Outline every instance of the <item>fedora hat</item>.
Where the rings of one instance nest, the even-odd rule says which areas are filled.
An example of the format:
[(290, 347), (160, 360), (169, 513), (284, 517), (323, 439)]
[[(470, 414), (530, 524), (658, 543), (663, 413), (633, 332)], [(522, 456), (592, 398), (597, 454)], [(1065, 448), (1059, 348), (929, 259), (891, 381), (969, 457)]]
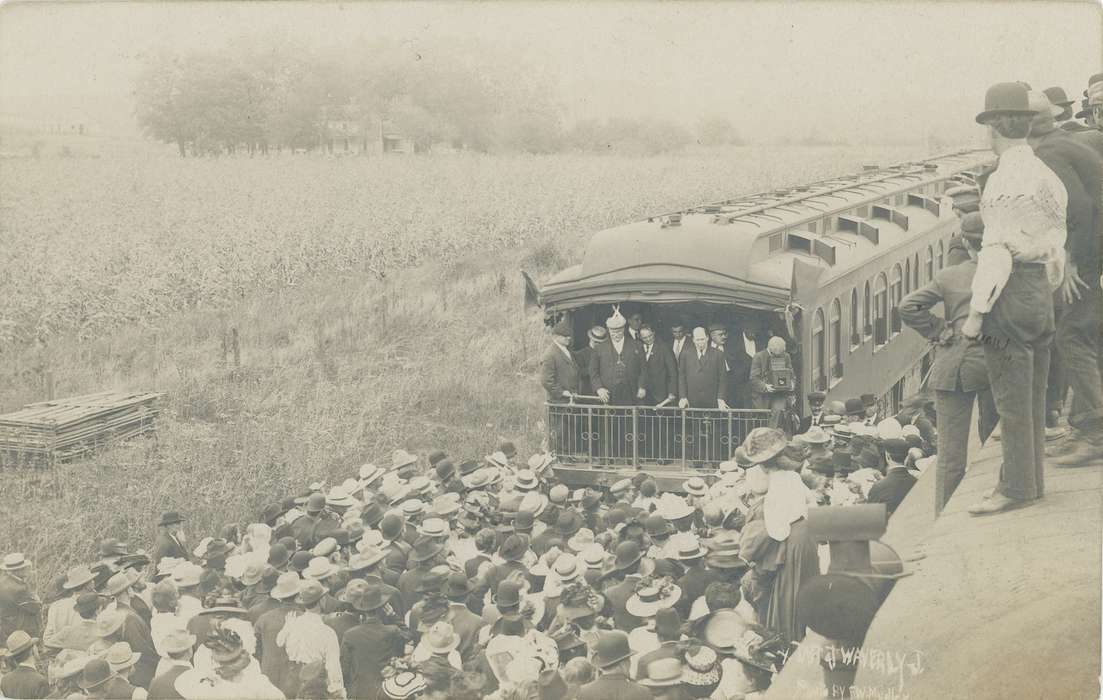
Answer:
[(409, 559), (414, 563), (418, 563), (432, 559), (444, 552), (445, 546), (437, 540), (426, 538), (419, 538), (414, 545), (413, 550), (409, 555)]
[(831, 442), (831, 437), (819, 426), (811, 426), (807, 431), (800, 436), (801, 440), (806, 443), (815, 445), (818, 444), (825, 444)]
[(683, 681), (683, 662), (677, 657), (667, 657), (653, 660), (640, 669), (639, 684), (648, 687), (669, 687), (681, 685)]
[(297, 603), (304, 605), (312, 605), (320, 600), (326, 593), (325, 587), (317, 580), (306, 578), (305, 577), (300, 581), (297, 595), (295, 599)]
[(690, 561), (701, 558), (707, 555), (708, 551), (702, 547), (696, 535), (692, 533), (687, 532), (677, 534), (672, 536), (665, 549), (665, 553), (668, 554), (668, 558), (680, 561)]
[(141, 655), (139, 652), (133, 652), (128, 642), (116, 642), (108, 648), (103, 657), (108, 663), (113, 671), (117, 673), (136, 664)]
[(358, 482), (361, 488), (365, 488), (377, 480), (383, 477), (386, 472), (386, 470), (371, 463), (366, 463), (359, 468), (358, 473)]
[(1004, 82), (992, 85), (986, 92), (984, 110), (977, 114), (975, 121), (979, 124), (985, 124), (994, 117), (1004, 115), (1019, 115), (1030, 116), (1036, 114), (1035, 110), (1030, 109), (1028, 96), (1029, 90), (1022, 82)]
[(593, 531), (588, 528), (580, 528), (575, 534), (568, 538), (565, 544), (567, 548), (577, 554), (594, 544), (595, 538)]
[(492, 598), (494, 605), (500, 609), (504, 607), (511, 608), (519, 606), (521, 601), (521, 584), (515, 580), (505, 579), (499, 583), (497, 588)]
[(1064, 107), (1073, 104), (1074, 100), (1069, 99), (1064, 89), (1058, 86), (1050, 87), (1042, 91), (1047, 97), (1053, 105)]
[(326, 505), (342, 508), (341, 507), (347, 508), (358, 504), (358, 501), (350, 495), (349, 489), (346, 484), (340, 484), (332, 487), (326, 496)]
[(284, 600), (295, 597), (298, 593), (301, 580), (297, 573), (292, 571), (280, 574), (275, 585), (272, 589), (269, 594), (273, 598), (279, 600)]
[(628, 613), (636, 617), (643, 618), (655, 617), (660, 610), (673, 606), (681, 596), (681, 589), (675, 584), (656, 580), (651, 582), (644, 581), (639, 584), (633, 594), (626, 602), (625, 608)]
[(408, 452), (403, 449), (398, 449), (393, 452), (391, 470), (396, 470), (402, 467), (412, 464), (416, 464), (418, 460), (417, 456)]
[(614, 560), (612, 566), (613, 570), (624, 570), (639, 562), (642, 558), (642, 553), (638, 544), (633, 541), (625, 541), (617, 545), (614, 555)]
[(708, 491), (708, 486), (704, 480), (700, 477), (694, 476), (683, 482), (683, 488), (690, 496), (702, 497), (707, 495)]
[(303, 579), (312, 579), (316, 581), (321, 581), (337, 573), (339, 569), (331, 560), (323, 556), (316, 556), (311, 558), (307, 566), (302, 573)]
[(451, 624), (445, 621), (441, 621), (433, 624), (424, 635), (423, 640), (429, 651), (434, 654), (447, 654), (459, 647), (460, 640), (459, 635), (456, 634)]
[(742, 446), (745, 452), (747, 460), (753, 464), (760, 464), (775, 457), (783, 451), (787, 444), (784, 433), (774, 428), (760, 427), (750, 431)]
[(97, 687), (105, 683), (116, 675), (112, 670), (108, 662), (101, 658), (92, 658), (86, 664), (81, 673), (81, 678), (77, 686), (87, 691)]
[(131, 588), (133, 581), (125, 572), (120, 571), (109, 578), (103, 588), (102, 594), (106, 596), (116, 596)]
[(349, 558), (348, 567), (350, 571), (358, 571), (366, 569), (382, 561), (386, 558), (388, 551), (382, 549), (374, 545), (367, 545), (361, 550), (358, 545), (358, 551)]
[(449, 575), (446, 580), (442, 590), (445, 597), (452, 598), (462, 597), (468, 595), (472, 590), (471, 584), (467, 576), (463, 573), (455, 572)]
[(622, 661), (630, 657), (632, 653), (627, 634), (621, 631), (610, 631), (601, 633), (594, 647), (592, 662), (599, 668), (606, 668)]
[(185, 521), (182, 515), (176, 511), (167, 511), (162, 514), (158, 523), (158, 526), (168, 526), (181, 523)]
[(193, 649), (196, 643), (196, 637), (183, 629), (172, 628), (161, 638), (160, 645), (160, 649), (163, 653), (168, 654), (182, 653), (187, 650)]
[(528, 550), (529, 544), (528, 538), (522, 534), (511, 534), (504, 539), (500, 548), (499, 555), (506, 561), (519, 561)]
[(0, 570), (9, 571), (16, 571), (30, 566), (30, 562), (25, 557), (22, 553), (13, 553), (5, 556), (0, 564)]
[(583, 519), (580, 514), (572, 510), (563, 510), (556, 521), (555, 530), (561, 537), (569, 538), (576, 534), (583, 526)]
[(65, 590), (71, 590), (84, 585), (94, 580), (95, 576), (91, 571), (89, 567), (81, 565), (71, 568), (67, 573), (66, 578), (62, 585)]
[(8, 656), (15, 656), (30, 648), (40, 640), (35, 637), (31, 637), (25, 630), (16, 630), (7, 637), (6, 644)]
[(96, 634), (100, 637), (106, 637), (120, 629), (126, 620), (126, 613), (115, 609), (105, 609), (98, 614), (96, 621)]
[(172, 571), (171, 579), (178, 588), (184, 588), (198, 586), (204, 569), (198, 565), (191, 562), (184, 561), (177, 565)]

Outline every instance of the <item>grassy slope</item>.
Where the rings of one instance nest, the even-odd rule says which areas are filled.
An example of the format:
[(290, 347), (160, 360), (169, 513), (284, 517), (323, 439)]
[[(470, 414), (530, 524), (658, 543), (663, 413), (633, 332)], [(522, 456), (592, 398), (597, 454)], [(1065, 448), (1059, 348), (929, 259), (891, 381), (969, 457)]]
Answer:
[[(499, 248), (489, 255), (475, 240), (469, 253), (388, 274), (386, 280), (326, 273), (301, 286), (248, 295), (240, 302), (218, 309), (175, 312), (148, 328), (129, 326), (91, 340), (55, 339), (49, 345), (7, 353), (7, 375), (0, 391), (0, 408), (8, 410), (41, 397), (41, 370), (48, 366), (56, 377), (59, 396), (117, 387), (167, 392), (157, 440), (139, 440), (58, 470), (56, 475), (8, 472), (0, 480), (0, 551), (22, 551), (38, 560), (43, 579), (89, 557), (96, 540), (111, 535), (149, 546), (158, 513), (171, 508), (189, 513), (194, 540), (231, 521), (249, 522), (265, 502), (314, 480), (341, 481), (365, 461), (388, 462), (391, 450), (442, 447), (460, 458), (485, 455), (500, 436), (515, 440), (523, 455), (540, 447), (542, 394), (535, 376), (545, 339), (539, 314), (523, 314), (518, 268), (544, 275), (576, 258), (585, 230), (550, 226), (524, 238), (516, 249)], [(775, 162), (748, 166), (744, 187), (720, 189), (732, 193), (850, 170), (871, 154), (839, 154), (796, 176)], [(640, 164), (628, 160), (603, 164), (607, 181), (579, 180), (567, 201), (601, 203), (605, 197), (629, 197), (633, 188), (624, 182)], [(638, 215), (677, 202), (701, 201), (701, 191), (689, 185), (682, 191), (664, 192), (661, 200), (645, 185), (636, 200), (620, 201), (618, 210)], [(222, 345), (230, 327), (238, 329), (241, 361), (237, 368)], [(571, 210), (560, 219), (575, 223), (608, 213)], [(666, 164), (670, 181), (678, 181), (678, 168), (695, 168), (695, 160)], [(557, 162), (534, 162), (532, 187), (541, 187), (540, 173)], [(704, 166), (690, 175), (697, 181), (710, 177)], [(548, 175), (563, 186), (563, 172)]]

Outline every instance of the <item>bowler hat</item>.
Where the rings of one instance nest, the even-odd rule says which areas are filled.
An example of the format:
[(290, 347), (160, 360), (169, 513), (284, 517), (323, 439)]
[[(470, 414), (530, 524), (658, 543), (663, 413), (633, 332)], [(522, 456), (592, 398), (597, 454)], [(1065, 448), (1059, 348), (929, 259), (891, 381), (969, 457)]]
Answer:
[(962, 218), (960, 224), (962, 236), (977, 245), (983, 240), (984, 230), (984, 224), (979, 211), (966, 213)]
[(454, 476), (456, 472), (456, 469), (453, 463), (449, 460), (445, 458), (438, 462), (434, 467), (437, 478), (442, 481), (446, 481)]
[(99, 686), (111, 679), (115, 674), (107, 661), (101, 658), (94, 658), (89, 660), (82, 671), (80, 680), (77, 685), (84, 690), (90, 690)]
[(366, 525), (370, 527), (374, 527), (383, 519), (385, 512), (379, 503), (372, 501), (365, 506), (361, 513), (361, 521)]
[(158, 525), (161, 526), (167, 526), (184, 522), (184, 518), (176, 511), (168, 511), (161, 515)]
[(507, 459), (511, 459), (516, 456), (517, 452), (515, 445), (510, 441), (504, 441), (499, 444), (498, 451), (504, 454)]
[(630, 657), (632, 653), (629, 643), (628, 635), (621, 631), (602, 632), (595, 645), (592, 661), (598, 668), (606, 668), (622, 661)]
[(877, 404), (877, 397), (873, 394), (867, 393), (861, 395), (860, 398), (864, 408), (865, 407), (873, 406)]
[(297, 572), (301, 572), (309, 566), (313, 555), (311, 551), (307, 550), (300, 550), (293, 555), (290, 560), (290, 568)]
[(533, 514), (528, 511), (519, 511), (514, 518), (513, 527), (519, 533), (530, 533), (534, 524)]
[(286, 547), (281, 543), (278, 542), (271, 545), (269, 549), (268, 563), (274, 567), (280, 568), (286, 565), (291, 556)]
[(639, 546), (635, 541), (629, 541), (621, 542), (616, 548), (612, 568), (615, 570), (624, 570), (639, 562), (642, 556)]
[(552, 333), (561, 336), (572, 336), (572, 329), (569, 320), (564, 316), (552, 329)]
[(435, 467), (442, 460), (446, 459), (447, 455), (443, 450), (435, 449), (428, 454), (427, 461), (431, 467)]
[(445, 582), (442, 593), (449, 598), (457, 598), (466, 596), (472, 591), (469, 579), (462, 573), (456, 572), (449, 575)]
[(500, 608), (512, 608), (520, 605), (521, 585), (516, 581), (506, 579), (499, 583), (493, 597), (493, 602), (496, 607)]
[(970, 185), (964, 185), (953, 187), (946, 190), (945, 194), (952, 199), (953, 207), (965, 213), (977, 211), (979, 207), (980, 193), (977, 187)]
[(814, 404), (822, 404), (826, 399), (826, 393), (818, 391), (813, 391), (815, 392), (810, 392), (807, 396), (808, 402)]
[(1058, 86), (1050, 87), (1042, 91), (1047, 97), (1053, 105), (1064, 107), (1071, 105), (1074, 101), (1068, 98), (1064, 89)]
[(412, 562), (417, 563), (430, 560), (436, 557), (444, 551), (444, 545), (437, 540), (423, 537), (417, 540), (409, 557)]
[(846, 400), (845, 405), (845, 411), (846, 415), (862, 414), (864, 413), (865, 405), (861, 398), (851, 398)]
[(325, 509), (326, 501), (326, 495), (315, 491), (315, 493), (310, 494), (307, 500), (306, 509), (306, 513), (318, 513)]
[(580, 530), (583, 524), (583, 519), (578, 513), (572, 510), (564, 510), (558, 517), (555, 527), (556, 532), (564, 538), (568, 538), (572, 536)]
[(985, 97), (985, 109), (976, 115), (976, 123), (985, 124), (994, 117), (1005, 115), (1017, 115), (1030, 116), (1036, 114), (1036, 110), (1031, 110), (1029, 106), (1029, 88), (1020, 82), (1005, 82), (992, 85), (987, 91)]

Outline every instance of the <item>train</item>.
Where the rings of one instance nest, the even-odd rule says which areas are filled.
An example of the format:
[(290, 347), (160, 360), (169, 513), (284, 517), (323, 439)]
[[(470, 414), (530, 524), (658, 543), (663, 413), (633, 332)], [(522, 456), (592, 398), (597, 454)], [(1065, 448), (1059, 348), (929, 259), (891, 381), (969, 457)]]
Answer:
[[(927, 340), (903, 329), (897, 308), (905, 295), (930, 281), (944, 267), (950, 238), (961, 231), (946, 190), (970, 183), (995, 159), (990, 150), (968, 150), (885, 167), (867, 166), (860, 173), (673, 211), (597, 232), (588, 240), (581, 261), (538, 284), (525, 273), (527, 302), (542, 309), (547, 326), (568, 317), (573, 331), (573, 351), (585, 355), (588, 328), (602, 324), (615, 308), (638, 309), (666, 343), (674, 318), (691, 326), (721, 321), (748, 352), (763, 350), (770, 336), (784, 337), (793, 358), (795, 410), (806, 414), (808, 392), (823, 390), (831, 401), (873, 393), (887, 413), (896, 413), (905, 397), (918, 390), (931, 361)], [(672, 491), (691, 475), (712, 474), (751, 428), (768, 423), (769, 413), (738, 405), (706, 417), (672, 407), (657, 412), (646, 407), (547, 403), (548, 440), (561, 457), (556, 473), (568, 484), (596, 484), (647, 470)], [(700, 453), (700, 443), (708, 437), (692, 426), (712, 422), (717, 438), (707, 456)]]

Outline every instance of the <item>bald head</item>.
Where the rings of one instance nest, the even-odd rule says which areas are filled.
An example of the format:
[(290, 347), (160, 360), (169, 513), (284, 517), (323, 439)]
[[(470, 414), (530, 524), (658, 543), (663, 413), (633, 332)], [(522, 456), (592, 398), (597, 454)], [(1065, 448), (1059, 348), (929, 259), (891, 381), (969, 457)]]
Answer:
[(692, 338), (695, 346), (699, 353), (706, 349), (708, 342), (708, 335), (706, 329), (700, 326), (694, 328), (692, 334)]
[(769, 352), (774, 355), (780, 355), (786, 351), (786, 343), (784, 339), (778, 336), (773, 336), (768, 340), (767, 347)]

